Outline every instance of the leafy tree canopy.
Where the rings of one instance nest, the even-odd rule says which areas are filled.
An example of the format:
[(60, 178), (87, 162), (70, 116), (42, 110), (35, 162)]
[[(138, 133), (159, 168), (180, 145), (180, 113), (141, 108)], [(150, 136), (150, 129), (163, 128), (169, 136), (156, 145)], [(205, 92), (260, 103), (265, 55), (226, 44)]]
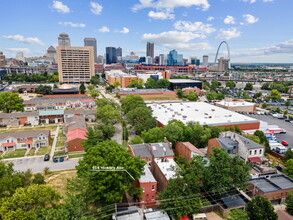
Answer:
[(24, 111), (23, 99), (19, 97), (20, 96), (16, 93), (2, 92), (4, 93), (0, 93), (0, 111), (4, 112), (5, 113), (10, 113), (14, 111)]

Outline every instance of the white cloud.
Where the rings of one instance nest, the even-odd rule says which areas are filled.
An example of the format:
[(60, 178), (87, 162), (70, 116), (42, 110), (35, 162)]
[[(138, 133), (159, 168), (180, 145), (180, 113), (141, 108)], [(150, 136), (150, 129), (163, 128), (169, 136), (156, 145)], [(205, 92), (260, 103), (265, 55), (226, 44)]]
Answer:
[(174, 19), (175, 15), (174, 15), (172, 10), (167, 10), (163, 11), (159, 11), (155, 12), (156, 11), (150, 11), (148, 14), (148, 16), (154, 19), (166, 20), (167, 19)]
[(201, 34), (189, 32), (177, 31), (169, 31), (167, 32), (162, 32), (158, 34), (147, 33), (143, 34), (142, 39), (144, 41), (149, 41), (154, 42), (154, 43), (159, 45), (166, 46), (182, 43), (186, 43), (192, 40), (197, 38), (201, 38), (202, 36)]
[(235, 18), (233, 16), (229, 16), (229, 15), (224, 19), (224, 23), (227, 24), (235, 24), (236, 22), (235, 23)]
[(65, 5), (60, 1), (53, 1), (53, 3), (52, 8), (57, 10), (57, 12), (62, 13), (69, 13), (71, 12), (70, 8), (66, 5)]
[(110, 32), (110, 29), (106, 26), (102, 26), (98, 31), (103, 33)]
[(237, 28), (233, 27), (234, 28), (224, 29), (220, 29), (220, 31), (218, 35), (217, 34), (216, 39), (223, 40), (228, 40), (234, 38), (240, 37), (241, 36), (241, 32), (240, 31), (239, 32)]
[(2, 37), (4, 37), (4, 38), (13, 40), (19, 42), (30, 44), (35, 44), (43, 46), (44, 44), (41, 40), (36, 37), (29, 37), (25, 38), (24, 36), (20, 35), (7, 35)]
[(247, 14), (243, 15), (243, 17), (246, 23), (251, 24), (255, 23), (259, 21), (259, 18), (257, 18), (250, 14)]
[(82, 23), (78, 23), (68, 22), (58, 22), (58, 24), (66, 26), (75, 27), (77, 27), (84, 28), (86, 25)]
[(6, 48), (7, 51), (12, 52), (22, 52), (26, 54), (27, 54), (31, 53), (30, 49), (26, 48)]
[(207, 21), (211, 21), (215, 19), (215, 18), (211, 16), (207, 18)]
[(92, 13), (96, 15), (100, 15), (103, 9), (103, 6), (96, 2), (90, 2), (91, 10)]
[(130, 32), (128, 28), (124, 27), (123, 26), (122, 30), (118, 31), (115, 31), (121, 33), (126, 34)]
[(172, 9), (178, 7), (187, 7), (196, 6), (200, 8), (202, 10), (207, 10), (210, 6), (208, 0), (159, 0), (155, 1), (151, 0), (139, 0), (139, 4), (135, 4), (132, 9), (135, 11), (145, 8), (167, 9)]
[(217, 30), (211, 26), (213, 25), (209, 24), (205, 24), (201, 22), (193, 22), (193, 23), (189, 21), (177, 21), (176, 23), (175, 21), (174, 27), (175, 29), (183, 31), (192, 32), (202, 33), (203, 34), (202, 39), (203, 38), (207, 37), (204, 34), (209, 34)]

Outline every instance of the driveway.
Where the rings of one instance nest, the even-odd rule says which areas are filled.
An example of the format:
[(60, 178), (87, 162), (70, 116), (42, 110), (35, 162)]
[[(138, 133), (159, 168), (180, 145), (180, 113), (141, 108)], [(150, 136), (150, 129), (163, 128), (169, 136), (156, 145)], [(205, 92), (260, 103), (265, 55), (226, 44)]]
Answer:
[(33, 173), (42, 173), (45, 167), (49, 167), (50, 171), (56, 171), (74, 169), (78, 162), (79, 158), (74, 158), (61, 162), (55, 163), (51, 161), (45, 161), (43, 160), (43, 156), (36, 156), (32, 157), (26, 157), (14, 159), (5, 159), (2, 161), (11, 162), (14, 164), (14, 170), (19, 171), (25, 171), (29, 169), (31, 169)]
[(123, 140), (122, 142), (122, 127), (121, 123), (113, 125), (115, 126), (115, 133), (113, 137), (112, 136), (112, 140), (115, 140), (118, 144), (122, 144)]

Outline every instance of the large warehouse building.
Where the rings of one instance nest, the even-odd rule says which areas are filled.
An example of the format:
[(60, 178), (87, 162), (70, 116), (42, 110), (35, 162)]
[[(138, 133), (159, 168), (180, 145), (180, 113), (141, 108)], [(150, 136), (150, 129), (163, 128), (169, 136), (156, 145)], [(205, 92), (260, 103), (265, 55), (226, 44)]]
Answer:
[(228, 110), (203, 102), (155, 102), (147, 104), (147, 106), (151, 107), (153, 111), (153, 115), (157, 120), (159, 126), (163, 126), (167, 125), (169, 121), (174, 119), (179, 120), (186, 124), (186, 123), (191, 121), (204, 125), (223, 127), (232, 127), (239, 126), (242, 130), (246, 130), (259, 129), (260, 125), (260, 121), (238, 113)]

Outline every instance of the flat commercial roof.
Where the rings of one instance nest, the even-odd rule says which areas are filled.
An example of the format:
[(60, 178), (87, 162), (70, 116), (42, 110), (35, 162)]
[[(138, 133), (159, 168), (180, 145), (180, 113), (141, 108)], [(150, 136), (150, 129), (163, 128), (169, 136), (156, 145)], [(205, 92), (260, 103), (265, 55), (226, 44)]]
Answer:
[(241, 102), (237, 101), (218, 101), (220, 102), (216, 102), (216, 104), (222, 105), (226, 107), (234, 107), (249, 106), (254, 106), (255, 104), (256, 103), (244, 102), (246, 101)]
[(177, 166), (177, 165), (174, 160), (175, 159), (162, 159), (156, 158), (155, 161), (163, 174), (164, 174), (167, 180), (172, 179), (170, 178), (175, 178), (175, 174), (176, 174), (175, 170)]
[(169, 82), (172, 83), (193, 83), (200, 82), (200, 83), (203, 81), (199, 81), (190, 79), (169, 79)]
[(124, 91), (120, 91), (117, 93), (122, 94), (143, 94), (158, 93), (174, 93), (176, 92), (166, 89), (131, 89), (133, 90)]
[(186, 123), (191, 121), (204, 125), (216, 126), (231, 125), (244, 124), (253, 123), (257, 123), (260, 121), (258, 120), (226, 109), (219, 107), (203, 102), (158, 102), (154, 103), (147, 104), (147, 106), (151, 107), (153, 111), (153, 116), (160, 122), (164, 125), (167, 125), (169, 121), (174, 119), (179, 120), (186, 124)]
[(264, 193), (276, 191), (289, 189), (293, 189), (293, 179), (283, 174), (279, 174), (275, 175), (272, 175), (268, 178), (263, 177), (255, 179), (250, 180), (249, 182), (259, 189)]
[(153, 176), (147, 164), (145, 164), (143, 173), (140, 177), (139, 181), (142, 182), (157, 182)]
[(59, 115), (64, 115), (64, 110), (40, 110), (39, 112), (39, 116), (44, 116)]

